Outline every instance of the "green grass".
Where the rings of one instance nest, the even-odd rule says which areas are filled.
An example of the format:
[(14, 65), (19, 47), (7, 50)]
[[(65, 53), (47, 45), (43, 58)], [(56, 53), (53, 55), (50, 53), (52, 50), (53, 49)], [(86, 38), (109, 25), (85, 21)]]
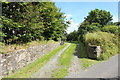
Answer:
[(86, 48), (82, 42), (80, 42), (80, 53), (79, 53), (81, 58), (80, 59), (82, 62), (82, 68), (85, 69), (91, 66), (100, 62), (102, 61), (93, 60), (88, 58), (87, 57), (87, 53)]
[(102, 61), (99, 61), (86, 58), (83, 58), (81, 59), (82, 63), (82, 68), (85, 69), (89, 67), (98, 63)]
[(61, 55), (59, 61), (59, 68), (53, 72), (55, 73), (51, 75), (53, 76), (51, 77), (58, 78), (64, 78), (68, 73), (68, 68), (70, 67), (72, 58), (73, 56), (74, 51), (75, 53), (76, 44), (71, 44), (71, 46), (67, 47), (69, 48), (65, 50)]
[(53, 56), (67, 45), (68, 44), (65, 44), (56, 49), (43, 56), (32, 63), (21, 69), (17, 72), (16, 72), (12, 75), (6, 77), (8, 78), (28, 78), (34, 73), (38, 70), (40, 69), (38, 68), (40, 68), (50, 60)]

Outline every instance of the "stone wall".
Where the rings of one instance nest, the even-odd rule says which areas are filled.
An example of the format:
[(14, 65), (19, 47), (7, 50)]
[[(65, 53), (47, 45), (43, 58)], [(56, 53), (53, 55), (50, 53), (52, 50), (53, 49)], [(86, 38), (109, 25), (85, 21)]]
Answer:
[(57, 48), (59, 45), (59, 43), (53, 43), (55, 44), (52, 43), (48, 44), (35, 46), (25, 49), (17, 50), (13, 52), (10, 52), (6, 54), (0, 54), (0, 77), (11, 74), (12, 73), (13, 73), (19, 69), (34, 61), (40, 57), (47, 53), (55, 48)]

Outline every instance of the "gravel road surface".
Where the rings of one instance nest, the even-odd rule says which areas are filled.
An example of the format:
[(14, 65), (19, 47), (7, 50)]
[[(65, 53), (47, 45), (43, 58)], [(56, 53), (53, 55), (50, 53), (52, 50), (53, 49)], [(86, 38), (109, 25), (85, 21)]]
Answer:
[(60, 56), (71, 44), (69, 42), (68, 45), (59, 52), (52, 58), (51, 59), (50, 61), (41, 68), (35, 73), (30, 77), (33, 78), (50, 78), (52, 76), (50, 75), (54, 73), (51, 71), (57, 68), (58, 60)]

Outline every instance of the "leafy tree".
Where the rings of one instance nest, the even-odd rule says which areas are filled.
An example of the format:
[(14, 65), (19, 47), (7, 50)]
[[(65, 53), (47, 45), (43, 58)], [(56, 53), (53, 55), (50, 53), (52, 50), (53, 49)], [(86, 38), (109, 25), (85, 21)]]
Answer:
[(70, 33), (67, 35), (67, 41), (77, 41), (78, 39), (78, 32), (76, 31), (74, 31)]
[(78, 29), (79, 39), (80, 40), (84, 41), (84, 37), (86, 33), (87, 34), (89, 32), (95, 32), (100, 30), (99, 26), (101, 25), (98, 23), (94, 23), (90, 24), (90, 23), (86, 21), (82, 23), (81, 24)]
[(3, 23), (3, 30), (2, 28), (3, 33), (7, 36), (3, 37), (5, 41), (3, 42), (8, 43), (18, 43), (27, 42), (35, 40), (41, 40), (45, 39), (47, 40), (52, 39), (57, 41), (60, 37), (62, 38), (64, 36), (65, 30), (68, 27), (65, 21), (64, 20), (65, 17), (62, 15), (64, 14), (59, 11), (61, 10), (57, 8), (53, 2), (10, 2), (8, 3), (4, 2), (2, 6), (3, 12), (2, 12), (3, 14), (1, 18)]
[(112, 15), (110, 14), (111, 13), (104, 10), (94, 9), (96, 10), (92, 10), (90, 11), (88, 16), (86, 18), (85, 16), (85, 21), (88, 21), (90, 24), (95, 23), (99, 23), (102, 27), (108, 23), (108, 22), (112, 20)]
[(42, 16), (44, 20), (44, 23), (43, 23), (45, 27), (43, 35), (47, 40), (51, 39), (58, 40), (60, 37), (61, 39), (64, 34), (66, 28), (68, 27), (65, 23), (64, 18), (66, 17), (62, 16), (65, 14), (61, 13), (60, 14), (60, 10), (56, 8), (54, 3), (45, 3), (47, 4), (42, 7), (46, 7), (45, 11), (46, 9), (46, 14), (45, 12)]

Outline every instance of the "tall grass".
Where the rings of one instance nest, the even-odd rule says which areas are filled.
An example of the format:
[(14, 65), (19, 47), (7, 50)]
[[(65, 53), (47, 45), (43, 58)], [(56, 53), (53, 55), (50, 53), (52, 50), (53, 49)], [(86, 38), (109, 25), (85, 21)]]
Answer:
[(114, 54), (118, 54), (118, 36), (117, 35), (105, 32), (93, 32), (95, 33), (90, 33), (86, 34), (85, 38), (85, 42), (88, 44), (93, 45), (98, 45), (102, 47), (102, 55), (97, 59), (102, 60), (106, 60), (110, 58), (110, 57), (116, 55)]

